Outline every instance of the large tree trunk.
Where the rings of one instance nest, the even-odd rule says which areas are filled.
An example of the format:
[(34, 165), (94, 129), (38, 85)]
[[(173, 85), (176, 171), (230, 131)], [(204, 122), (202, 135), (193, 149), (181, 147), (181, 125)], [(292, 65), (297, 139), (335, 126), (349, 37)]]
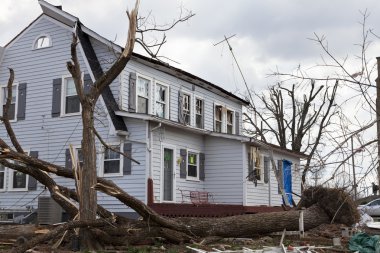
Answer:
[[(82, 104), (83, 139), (81, 147), (84, 155), (83, 160), (83, 165), (80, 169), (78, 186), (79, 194), (79, 220), (84, 222), (89, 221), (93, 221), (96, 219), (97, 201), (97, 194), (93, 187), (97, 183), (96, 160), (96, 153), (94, 128), (93, 107), (89, 102)], [(92, 237), (89, 229), (85, 228), (81, 228), (80, 237), (82, 241), (81, 246), (84, 249), (92, 249)]]

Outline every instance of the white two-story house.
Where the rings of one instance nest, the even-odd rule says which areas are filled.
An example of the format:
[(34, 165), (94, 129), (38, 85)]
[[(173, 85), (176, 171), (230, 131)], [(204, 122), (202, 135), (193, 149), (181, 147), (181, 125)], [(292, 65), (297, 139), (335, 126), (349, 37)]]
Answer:
[[(182, 70), (135, 53), (131, 60), (119, 76), (103, 93), (97, 104), (95, 115), (96, 129), (107, 143), (125, 152), (130, 152), (139, 165), (110, 150), (105, 149), (101, 144), (97, 145), (98, 163), (97, 168), (99, 176), (112, 180), (130, 194), (160, 211), (160, 206), (169, 206), (173, 209), (179, 206), (222, 205), (236, 207), (280, 206), (283, 202), (275, 175), (276, 170), (289, 196), (300, 191), (299, 159), (304, 156), (242, 135), (242, 109), (248, 102), (216, 85)], [(5, 88), (9, 77), (8, 67), (15, 70), (15, 77), (10, 115), (14, 130), (21, 144), (30, 155), (70, 168), (71, 164), (68, 148), (69, 144), (75, 145), (77, 152), (77, 158), (81, 161), (81, 108), (72, 79), (66, 68), (66, 62), (71, 59), (70, 50), (73, 27), (79, 26), (79, 37), (78, 52), (85, 86), (89, 87), (110, 66), (122, 49), (80, 23), (78, 18), (44, 1), (39, 0), (43, 13), (7, 44), (0, 48), (0, 98), (3, 105), (7, 96)], [(11, 219), (13, 212), (37, 208), (40, 197), (48, 196), (48, 191), (32, 177), (0, 166), (0, 208)], [(99, 204), (116, 213), (132, 215), (133, 211), (114, 198), (98, 193)], [(67, 179), (55, 177), (56, 182), (74, 188), (73, 182)], [(8, 141), (5, 129), (0, 127), (0, 137)], [(272, 168), (270, 161), (271, 152), (278, 166)]]

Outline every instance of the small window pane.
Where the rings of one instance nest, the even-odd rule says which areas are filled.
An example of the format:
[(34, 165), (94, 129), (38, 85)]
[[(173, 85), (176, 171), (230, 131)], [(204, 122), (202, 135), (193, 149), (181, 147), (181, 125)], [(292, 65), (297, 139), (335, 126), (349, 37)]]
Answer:
[(16, 171), (14, 171), (13, 178), (13, 188), (15, 189), (26, 188), (26, 174)]
[(72, 96), (77, 95), (77, 94), (74, 81), (73, 78), (66, 78), (66, 96)]
[(164, 104), (157, 102), (156, 105), (155, 110), (156, 108), (156, 116), (160, 117), (165, 118), (166, 114), (165, 116), (165, 104)]
[(149, 96), (149, 90), (150, 80), (140, 77), (138, 78), (137, 87), (137, 94), (140, 96), (144, 96), (142, 97), (148, 98)]
[(76, 96), (72, 96), (66, 97), (66, 101), (65, 112), (67, 114), (71, 113), (75, 113), (80, 112), (80, 103), (79, 98), (76, 94)]
[[(111, 150), (112, 149), (106, 149), (105, 152), (105, 160), (114, 159), (120, 159), (120, 154)], [(118, 146), (110, 146), (113, 148), (117, 150), (119, 150), (120, 147)]]
[(138, 99), (138, 107), (137, 112), (139, 113), (143, 113), (147, 114), (148, 112), (148, 99), (139, 96)]
[(104, 174), (113, 173), (119, 173), (120, 169), (120, 160), (112, 160), (110, 161), (104, 161)]
[(35, 43), (34, 48), (36, 49), (48, 47), (50, 46), (50, 41), (49, 37), (45, 36), (40, 36), (42, 37), (39, 37)]
[(156, 92), (155, 97), (156, 95), (156, 101), (162, 102), (165, 103), (166, 101), (166, 87), (157, 84), (156, 87)]

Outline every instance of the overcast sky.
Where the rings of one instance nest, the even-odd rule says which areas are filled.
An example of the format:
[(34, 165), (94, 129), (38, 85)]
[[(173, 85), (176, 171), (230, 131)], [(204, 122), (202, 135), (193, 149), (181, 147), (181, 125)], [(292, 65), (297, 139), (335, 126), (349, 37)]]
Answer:
[[(168, 39), (162, 54), (181, 64), (169, 63), (223, 87), (229, 91), (244, 90), (244, 84), (226, 44), (212, 46), (227, 36), (236, 35), (230, 42), (249, 86), (258, 91), (273, 83), (274, 80), (265, 77), (277, 68), (285, 72), (290, 72), (299, 65), (310, 67), (320, 62), (321, 49), (307, 38), (313, 38), (313, 33), (327, 36), (330, 49), (339, 57), (351, 56), (360, 52), (354, 44), (361, 41), (361, 27), (359, 23), (362, 19), (360, 12), (366, 10), (371, 14), (368, 20), (368, 26), (374, 29), (374, 32), (380, 34), (380, 4), (378, 0), (340, 0), (336, 1), (326, 0), (313, 1), (297, 0), (237, 0), (233, 1), (219, 0), (141, 0), (140, 13), (144, 17), (151, 11), (158, 24), (169, 23), (178, 16), (180, 8), (190, 10), (196, 14), (191, 20), (178, 26), (172, 31), (167, 33)], [(46, 0), (51, 4), (62, 5), (64, 10), (78, 17), (88, 27), (106, 38), (114, 40), (120, 45), (124, 45), (127, 32), (127, 18), (124, 10), (134, 5), (134, 1), (118, 0)], [(0, 45), (3, 46), (42, 12), (37, 0), (0, 0)], [(374, 56), (380, 56), (380, 46), (374, 46), (379, 50), (373, 52)], [(380, 44), (375, 39), (374, 44)]]

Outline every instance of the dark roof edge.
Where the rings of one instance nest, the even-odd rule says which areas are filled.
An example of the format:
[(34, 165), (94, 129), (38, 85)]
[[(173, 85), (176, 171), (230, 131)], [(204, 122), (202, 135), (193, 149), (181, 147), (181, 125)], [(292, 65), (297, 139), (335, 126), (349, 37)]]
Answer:
[[(137, 53), (133, 53), (133, 57), (135, 57), (151, 63), (154, 64), (170, 69), (182, 75), (189, 77), (189, 78), (200, 82), (210, 86), (218, 90), (235, 99), (239, 101), (243, 104), (245, 105), (249, 105), (250, 103), (249, 101), (245, 100), (234, 94), (226, 90), (221, 87), (203, 79), (190, 73), (178, 68), (169, 65), (169, 64), (150, 58)], [(189, 80), (183, 79), (187, 82)]]
[[(91, 43), (88, 35), (81, 30), (81, 25), (82, 24), (78, 23), (78, 37), (83, 49), (86, 58), (88, 62), (95, 79), (99, 79), (104, 73)], [(115, 114), (115, 111), (119, 111), (119, 107), (115, 99), (109, 86), (106, 86), (102, 93), (103, 98), (108, 112), (112, 122), (116, 130), (123, 131), (128, 131), (126, 126), (122, 117)]]
[(282, 153), (288, 154), (293, 156), (297, 156), (297, 157), (306, 159), (308, 156), (307, 154), (300, 152), (295, 151), (285, 148), (279, 146), (274, 144), (268, 143), (263, 142), (256, 139), (254, 139), (255, 144), (256, 144), (261, 147), (270, 150), (276, 150)]

